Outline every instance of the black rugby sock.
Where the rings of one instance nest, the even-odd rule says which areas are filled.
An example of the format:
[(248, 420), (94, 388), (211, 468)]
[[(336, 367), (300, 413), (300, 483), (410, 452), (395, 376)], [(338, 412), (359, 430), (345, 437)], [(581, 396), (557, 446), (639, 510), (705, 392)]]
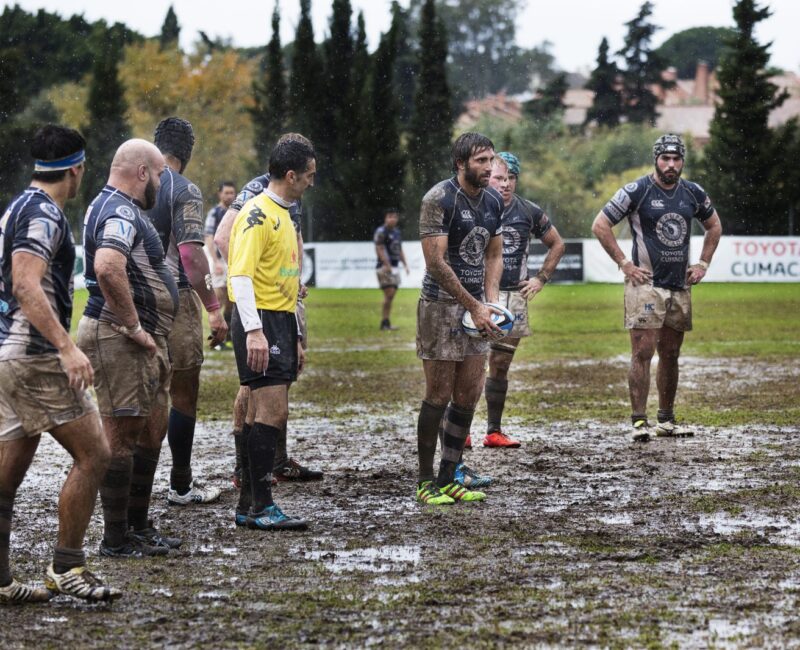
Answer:
[(671, 407), (670, 409), (658, 409), (657, 416), (657, 420), (659, 423), (670, 422), (674, 422), (675, 417), (674, 415), (674, 411)]
[(474, 414), (474, 409), (466, 409), (456, 405), (451, 402), (445, 413), (443, 428), (444, 432), (443, 439), (443, 444), (439, 470), (436, 482), (439, 487), (443, 487), (453, 481), (456, 465), (460, 461), (464, 444), (469, 433), (471, 424)]
[(265, 508), (274, 504), (271, 491), (276, 445), (280, 430), (275, 427), (259, 422), (255, 422), (250, 433), (248, 444), (250, 467), (251, 488), (253, 497), (251, 509), (256, 513), (260, 512)]
[(252, 501), (252, 497), (248, 443), (252, 426), (248, 424), (244, 424), (242, 430), (237, 437), (237, 461), (241, 471), (240, 490), (239, 499), (236, 510), (238, 514), (247, 514), (250, 508)]
[(104, 523), (104, 540), (107, 545), (113, 547), (121, 546), (125, 541), (127, 529), (127, 517), (133, 460), (131, 456), (112, 458), (99, 490), (103, 509)]
[(285, 426), (280, 432), (276, 442), (275, 460), (274, 465), (275, 467), (279, 467), (288, 461), (287, 440), (287, 429)]
[(485, 396), (487, 407), (487, 433), (501, 430), (501, 423), (508, 386), (508, 381), (489, 377), (485, 381)]
[(436, 449), (439, 426), (445, 411), (446, 406), (436, 406), (426, 401), (422, 401), (421, 409), (419, 415), (417, 429), (419, 473), (419, 482), (434, 480), (434, 458)]
[(53, 566), (55, 573), (62, 574), (74, 568), (85, 566), (86, 562), (85, 552), (81, 549), (74, 549), (62, 547), (54, 547)]
[(632, 414), (631, 417), (632, 424), (634, 424), (635, 425), (637, 421), (643, 420), (647, 423), (647, 415), (645, 414)]
[(128, 525), (135, 530), (140, 530), (148, 528), (148, 514), (154, 477), (160, 454), (160, 448), (156, 449), (142, 447), (137, 445), (134, 449), (129, 501), (128, 506)]
[(10, 535), (15, 494), (0, 494), (0, 587), (8, 586), (12, 580), (9, 561)]
[(186, 415), (171, 407), (169, 416), (168, 433), (168, 441), (172, 454), (173, 459), (170, 479), (171, 487), (180, 494), (184, 494), (189, 491), (192, 479), (191, 459), (196, 419)]

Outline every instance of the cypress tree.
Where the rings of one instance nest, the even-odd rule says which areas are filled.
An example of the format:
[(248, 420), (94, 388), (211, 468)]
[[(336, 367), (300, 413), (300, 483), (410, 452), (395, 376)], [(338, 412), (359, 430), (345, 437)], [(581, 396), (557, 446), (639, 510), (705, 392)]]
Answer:
[(623, 113), (628, 121), (636, 123), (648, 123), (654, 127), (658, 114), (656, 108), (658, 99), (650, 89), (650, 85), (657, 85), (665, 89), (673, 87), (675, 82), (663, 81), (661, 74), (665, 66), (663, 61), (650, 45), (654, 33), (660, 28), (648, 21), (653, 9), (652, 3), (648, 1), (643, 3), (637, 16), (626, 24), (628, 29), (623, 48), (616, 53), (624, 58), (626, 67), (622, 74), (623, 88)]
[(769, 44), (761, 45), (753, 38), (756, 25), (771, 15), (769, 8), (759, 8), (754, 0), (739, 0), (732, 10), (737, 28), (729, 40), (718, 71), (719, 99), (710, 128), (711, 139), (705, 151), (705, 184), (725, 224), (725, 231), (732, 234), (778, 234), (784, 232), (788, 200), (775, 191), (773, 181), (782, 174), (786, 167), (784, 138), (778, 139), (768, 126), (769, 113), (784, 102), (788, 94), (769, 81)]
[(437, 15), (435, 0), (426, 0), (421, 11), (419, 32), (418, 77), (414, 100), (414, 112), (412, 116), (408, 144), (412, 173), (419, 190), (424, 192), (447, 174), (452, 128), (451, 95), (446, 72), (448, 50), (444, 25)]
[(595, 93), (591, 107), (587, 112), (584, 124), (595, 121), (598, 126), (611, 128), (619, 126), (622, 109), (622, 101), (621, 94), (618, 88), (618, 69), (615, 63), (608, 58), (609, 43), (605, 37), (601, 41), (598, 52), (597, 64), (585, 86), (586, 89), (591, 90)]
[(291, 75), (289, 89), (289, 105), (290, 109), (289, 122), (290, 129), (315, 140), (317, 133), (317, 125), (320, 124), (317, 112), (320, 102), (320, 87), (322, 76), (321, 65), (314, 38), (313, 27), (310, 16), (310, 0), (300, 0), (301, 13), (296, 32), (291, 67)]
[(358, 156), (353, 166), (355, 181), (366, 190), (357, 194), (355, 210), (359, 217), (352, 236), (363, 239), (369, 237), (382, 209), (391, 206), (402, 208), (403, 176), (405, 161), (401, 147), (398, 102), (392, 83), (396, 58), (398, 54), (396, 32), (391, 28), (383, 37), (373, 57), (368, 80), (363, 89), (361, 104), (363, 108), (357, 140)]
[(102, 188), (108, 176), (111, 161), (116, 150), (122, 142), (130, 137), (130, 131), (125, 118), (126, 106), (124, 99), (124, 89), (118, 77), (118, 66), (123, 54), (123, 26), (117, 22), (109, 31), (108, 37), (102, 39), (98, 46), (87, 105), (89, 121), (81, 130), (87, 141), (87, 160), (86, 171), (82, 185), (83, 196), (87, 205)]
[(565, 73), (559, 73), (542, 88), (540, 90), (537, 97), (525, 103), (523, 107), (524, 113), (530, 118), (536, 121), (546, 121), (558, 115), (562, 114), (566, 107), (563, 101), (568, 85)]
[(160, 44), (162, 49), (177, 47), (180, 34), (180, 27), (172, 5), (170, 5), (164, 20), (159, 38)]
[(276, 3), (272, 17), (272, 35), (260, 67), (261, 77), (253, 81), (253, 93), (255, 105), (251, 112), (253, 118), (254, 134), (254, 145), (260, 170), (266, 169), (272, 148), (284, 130), (286, 119), (286, 81), (284, 76), (283, 59), (280, 37), (280, 21), (279, 4)]
[(416, 56), (411, 40), (409, 24), (410, 20), (409, 11), (403, 9), (397, 0), (393, 0), (391, 7), (392, 20), (390, 29), (393, 33), (396, 46), (396, 52), (393, 75), (393, 86), (398, 102), (400, 124), (405, 129), (409, 126), (413, 108), (416, 69), (417, 65)]

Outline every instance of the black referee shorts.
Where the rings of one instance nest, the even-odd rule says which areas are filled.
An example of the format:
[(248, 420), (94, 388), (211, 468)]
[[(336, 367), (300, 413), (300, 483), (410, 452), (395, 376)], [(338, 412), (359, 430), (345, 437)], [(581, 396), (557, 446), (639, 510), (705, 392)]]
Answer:
[(231, 321), (232, 339), (240, 383), (254, 389), (266, 386), (288, 385), (296, 381), (298, 365), (297, 347), (298, 339), (297, 322), (294, 313), (280, 311), (258, 310), (262, 323), (262, 329), (269, 345), (269, 360), (267, 368), (263, 373), (256, 373), (247, 364), (246, 334), (244, 330), (237, 309), (234, 305)]

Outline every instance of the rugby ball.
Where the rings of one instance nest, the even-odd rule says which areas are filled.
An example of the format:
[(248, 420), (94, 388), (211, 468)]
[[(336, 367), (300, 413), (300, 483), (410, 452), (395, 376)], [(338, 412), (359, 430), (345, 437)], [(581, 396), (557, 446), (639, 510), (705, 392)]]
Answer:
[[(507, 336), (513, 327), (514, 323), (514, 316), (508, 309), (501, 305), (496, 303), (485, 303), (486, 306), (495, 308), (502, 313), (491, 312), (492, 321), (501, 329), (501, 337)], [(477, 338), (484, 338), (485, 334), (483, 330), (478, 330), (475, 326), (471, 315), (469, 311), (465, 311), (462, 320), (462, 330), (469, 336)]]

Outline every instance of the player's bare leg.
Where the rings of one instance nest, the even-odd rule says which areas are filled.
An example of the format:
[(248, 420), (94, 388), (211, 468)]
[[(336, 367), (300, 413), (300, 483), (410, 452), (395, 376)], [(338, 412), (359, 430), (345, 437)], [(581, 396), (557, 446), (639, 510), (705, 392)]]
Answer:
[(651, 361), (655, 352), (661, 329), (630, 329), (631, 347), (631, 362), (628, 377), (629, 389), (632, 411), (632, 420), (634, 428), (633, 437), (634, 442), (647, 442), (650, 438), (646, 413), (650, 382), (650, 373)]
[(384, 298), (382, 306), (382, 315), (381, 330), (395, 330), (396, 328), (391, 325), (390, 317), (393, 300), (397, 291), (397, 287), (385, 287), (383, 290)]
[(693, 430), (675, 424), (674, 406), (679, 378), (679, 357), (684, 337), (684, 333), (668, 327), (663, 327), (657, 346), (659, 361), (656, 373), (656, 382), (658, 391), (659, 403), (656, 431), (657, 435), (663, 437), (686, 437), (694, 435)]

